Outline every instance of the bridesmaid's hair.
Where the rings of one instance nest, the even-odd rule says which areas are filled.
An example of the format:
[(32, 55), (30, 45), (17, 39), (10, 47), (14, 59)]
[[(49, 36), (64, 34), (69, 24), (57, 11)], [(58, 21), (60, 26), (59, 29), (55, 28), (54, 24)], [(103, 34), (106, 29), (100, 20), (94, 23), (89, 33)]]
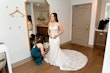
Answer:
[(35, 41), (35, 37), (37, 37), (33, 34), (31, 34), (30, 41), (30, 47), (32, 48), (34, 45), (33, 41), (34, 42)]
[(33, 34), (31, 34), (30, 41), (33, 42), (34, 41), (36, 36)]
[[(45, 37), (44, 36), (40, 36), (38, 41), (36, 42), (38, 43), (42, 43), (42, 45), (45, 41)], [(30, 37), (31, 44), (33, 41), (37, 41), (35, 39), (36, 36), (33, 34), (31, 34), (31, 39)]]
[(45, 41), (45, 37), (44, 36), (40, 36), (38, 41), (36, 42), (38, 43), (42, 43), (42, 45)]
[(58, 23), (58, 18), (57, 13), (51, 13), (54, 15), (56, 23), (57, 21)]

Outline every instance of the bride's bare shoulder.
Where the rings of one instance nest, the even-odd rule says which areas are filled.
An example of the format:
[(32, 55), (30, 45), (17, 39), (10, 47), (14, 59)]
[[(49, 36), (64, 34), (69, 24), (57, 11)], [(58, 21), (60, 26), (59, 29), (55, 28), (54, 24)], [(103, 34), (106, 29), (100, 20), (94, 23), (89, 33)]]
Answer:
[(51, 22), (47, 25), (50, 26), (51, 26)]
[(58, 21), (56, 25), (58, 26), (62, 26), (61, 25)]
[(50, 27), (52, 24), (50, 21), (49, 23)]

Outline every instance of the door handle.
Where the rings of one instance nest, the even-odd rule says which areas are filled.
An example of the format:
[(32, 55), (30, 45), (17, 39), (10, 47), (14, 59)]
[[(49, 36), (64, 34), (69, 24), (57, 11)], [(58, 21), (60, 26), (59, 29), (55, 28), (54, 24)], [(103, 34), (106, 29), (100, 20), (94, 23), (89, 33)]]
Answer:
[(89, 24), (88, 23), (85, 27), (85, 28), (88, 32), (89, 28)]

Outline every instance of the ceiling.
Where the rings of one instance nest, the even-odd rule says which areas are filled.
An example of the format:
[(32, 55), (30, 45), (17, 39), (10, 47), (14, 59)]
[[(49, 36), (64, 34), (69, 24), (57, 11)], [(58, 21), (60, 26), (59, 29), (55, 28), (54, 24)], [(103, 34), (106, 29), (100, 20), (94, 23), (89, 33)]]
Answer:
[[(34, 6), (39, 7), (48, 7), (48, 4), (46, 3), (34, 3), (33, 2)], [(39, 4), (39, 6), (36, 5)]]
[(27, 3), (30, 3), (28, 4), (33, 3), (35, 7), (36, 6), (37, 6), (38, 3), (39, 5), (39, 7), (47, 7), (48, 6), (48, 2), (47, 4), (46, 0), (27, 0)]
[(46, 0), (27, 0), (27, 2), (32, 3), (46, 3)]

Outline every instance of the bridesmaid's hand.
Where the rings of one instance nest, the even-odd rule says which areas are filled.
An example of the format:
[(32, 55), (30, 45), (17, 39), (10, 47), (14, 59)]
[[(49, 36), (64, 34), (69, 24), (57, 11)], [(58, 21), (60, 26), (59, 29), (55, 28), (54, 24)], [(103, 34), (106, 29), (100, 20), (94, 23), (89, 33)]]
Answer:
[(45, 52), (41, 52), (42, 56), (45, 57), (43, 56), (47, 53)]

